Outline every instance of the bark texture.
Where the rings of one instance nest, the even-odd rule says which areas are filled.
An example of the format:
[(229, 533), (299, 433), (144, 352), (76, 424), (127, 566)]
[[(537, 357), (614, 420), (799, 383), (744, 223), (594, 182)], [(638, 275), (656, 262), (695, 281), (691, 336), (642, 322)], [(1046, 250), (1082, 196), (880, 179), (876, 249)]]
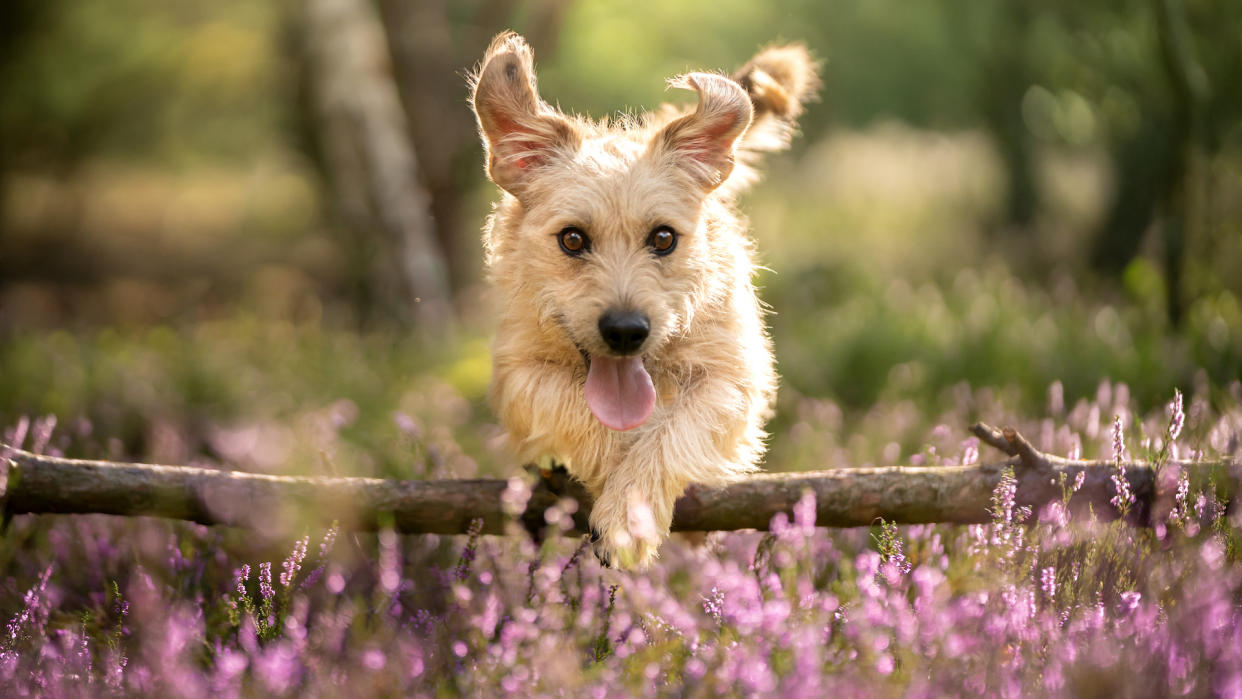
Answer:
[(358, 236), (371, 229), (380, 231), (371, 254), (378, 300), (393, 317), (406, 318), (425, 329), (438, 332), (448, 326), (452, 311), (447, 264), (437, 241), (430, 197), (421, 180), (418, 158), (408, 136), (406, 116), (392, 74), (386, 37), (376, 9), (367, 0), (305, 0), (305, 34), (324, 155), (340, 214)]
[[(536, 473), (534, 486), (521, 479), (424, 481), (278, 476), (201, 468), (62, 459), (8, 448), (0, 461), (0, 505), (7, 516), (28, 513), (101, 513), (126, 516), (152, 516), (267, 530), (281, 527), (280, 522), (337, 521), (347, 530), (373, 530), (387, 525), (402, 533), (461, 534), (475, 518), (483, 520), (483, 533), (504, 534), (514, 519), (532, 533), (543, 529), (545, 510), (569, 497), (580, 503), (573, 516), (578, 531), (585, 531), (591, 497), (562, 471)], [(767, 529), (776, 513), (790, 513), (807, 490), (815, 494), (818, 526), (834, 527), (870, 526), (880, 518), (900, 524), (989, 522), (991, 497), (1007, 466), (1013, 468), (1018, 482), (1016, 504), (1037, 510), (1061, 497), (1061, 473), (1069, 484), (1084, 471), (1084, 484), (1071, 500), (1071, 508), (1092, 509), (1101, 519), (1115, 518), (1113, 462), (1068, 460), (1038, 452), (1013, 429), (999, 430), (980, 424), (971, 429), (984, 441), (1010, 454), (1008, 461), (964, 466), (848, 468), (811, 472), (762, 474), (722, 487), (691, 486), (676, 505), (673, 531)], [(1179, 472), (1186, 470), (1199, 479), (1210, 478), (1230, 498), (1237, 490), (1242, 471), (1234, 460), (1196, 462), (1170, 461), (1157, 469), (1145, 461), (1122, 464), (1137, 501), (1129, 518), (1139, 526), (1162, 520), (1171, 506)]]

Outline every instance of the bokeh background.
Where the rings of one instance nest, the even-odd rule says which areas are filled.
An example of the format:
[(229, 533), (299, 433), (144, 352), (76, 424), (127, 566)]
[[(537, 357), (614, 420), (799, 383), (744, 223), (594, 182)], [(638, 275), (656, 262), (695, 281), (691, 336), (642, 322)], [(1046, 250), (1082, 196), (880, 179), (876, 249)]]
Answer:
[(536, 50), (542, 95), (565, 110), (600, 116), (689, 97), (664, 91), (665, 78), (688, 69), (733, 69), (772, 39), (804, 41), (823, 62), (824, 88), (791, 152), (769, 159), (766, 180), (744, 199), (766, 268), (760, 275), (783, 379), (768, 469), (803, 469), (927, 459), (926, 437), (939, 421), (959, 440), (968, 421), (1068, 413), (1078, 406), (1114, 403), (1158, 410), (1177, 386), (1199, 402), (1238, 401), (1242, 351), (1242, 3), (1236, 0), (838, 2), (713, 2), (309, 0), (305, 1), (10, 0), (0, 5), (0, 425), (52, 414), (71, 455), (230, 465), (255, 470), (443, 477), (512, 474), (497, 427), (487, 407), (489, 312), (481, 277), (479, 229), (496, 192), (485, 179), (464, 77), (497, 31), (523, 32)]

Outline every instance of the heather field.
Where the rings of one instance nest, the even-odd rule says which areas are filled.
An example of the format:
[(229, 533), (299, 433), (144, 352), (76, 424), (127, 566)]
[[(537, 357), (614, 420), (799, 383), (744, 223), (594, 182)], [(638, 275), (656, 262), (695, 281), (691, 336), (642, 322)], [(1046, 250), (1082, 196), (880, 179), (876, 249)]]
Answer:
[[(406, 537), (311, 530), (273, 521), (272, 531), (253, 533), (141, 518), (19, 516), (6, 527), (0, 564), (6, 624), (0, 644), (0, 673), (9, 695), (295, 696), (454, 695), (751, 695), (940, 696), (967, 692), (1011, 696), (1230, 696), (1242, 693), (1242, 573), (1235, 516), (1216, 496), (1215, 483), (1180, 482), (1173, 513), (1151, 530), (1070, 513), (1076, 483), (1063, 483), (1063, 500), (1038, 513), (1014, 507), (1014, 482), (1006, 479), (993, 495), (991, 524), (973, 526), (877, 526), (851, 530), (816, 529), (811, 499), (773, 520), (769, 532), (713, 533), (702, 541), (673, 537), (655, 566), (641, 574), (602, 569), (582, 539), (555, 534), (571, 525), (563, 509), (548, 511), (548, 538), (538, 546), (515, 525), (513, 536)], [(1067, 404), (1060, 383), (1051, 387), (1044, 416), (1015, 422), (1052, 453), (1196, 460), (1238, 453), (1242, 429), (1242, 385), (1234, 382), (1212, 398), (1198, 391), (1158, 406), (1137, 406), (1125, 385), (1102, 382), (1093, 396)], [(398, 412), (391, 416), (409, 466), (447, 476), (479, 466), (452, 446), (453, 426)], [(64, 425), (46, 417), (9, 427), (5, 441), (48, 454), (107, 455), (109, 441), (84, 420)], [(916, 454), (899, 452), (903, 461), (951, 464), (994, 458), (972, 438), (962, 439), (960, 411), (924, 422)], [(312, 443), (323, 469), (351, 450), (346, 435), (358, 418), (349, 405), (338, 403), (303, 421), (307, 432), (291, 441)], [(957, 399), (992, 414), (1008, 414), (1004, 398), (961, 388)], [(234, 433), (217, 438), (260, 459), (274, 435), (251, 438)], [(832, 444), (824, 426), (799, 421), (803, 442)], [(839, 411), (831, 402), (807, 401), (807, 421)], [(883, 453), (881, 438), (858, 437), (860, 452)], [(891, 420), (894, 407), (879, 405), (861, 420)], [(437, 401), (470, 403), (450, 388), (440, 387)]]

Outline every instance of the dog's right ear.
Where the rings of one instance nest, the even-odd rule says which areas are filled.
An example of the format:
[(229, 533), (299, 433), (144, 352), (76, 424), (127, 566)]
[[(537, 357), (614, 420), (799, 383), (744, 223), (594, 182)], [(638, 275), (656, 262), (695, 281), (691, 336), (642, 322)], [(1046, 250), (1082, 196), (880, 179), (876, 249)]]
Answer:
[(536, 89), (532, 51), (523, 38), (512, 32), (504, 32), (495, 38), (486, 53), (474, 82), (472, 105), (478, 119), (486, 150), (488, 174), (495, 183), (521, 200), (537, 170), (559, 155), (573, 152), (581, 144), (581, 137), (568, 120), (541, 100)]

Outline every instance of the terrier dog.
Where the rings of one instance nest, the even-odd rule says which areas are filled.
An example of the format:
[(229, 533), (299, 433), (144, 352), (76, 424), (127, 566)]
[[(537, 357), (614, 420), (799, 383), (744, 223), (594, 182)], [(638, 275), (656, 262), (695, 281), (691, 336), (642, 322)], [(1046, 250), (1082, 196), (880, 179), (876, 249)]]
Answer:
[(532, 51), (522, 37), (509, 31), (496, 36), (472, 79), (472, 100), (486, 152), (487, 173), (503, 192), (484, 228), (485, 265), (500, 302), (490, 399), (517, 456), (525, 463), (560, 462), (595, 498), (589, 519), (595, 552), (604, 565), (645, 567), (669, 533), (675, 501), (689, 483), (720, 484), (752, 471), (765, 449), (764, 423), (770, 415), (776, 388), (774, 362), (762, 307), (753, 284), (754, 253), (744, 220), (733, 208), (734, 197), (757, 178), (753, 167), (759, 153), (787, 148), (803, 104), (819, 85), (814, 64), (804, 46), (790, 45), (764, 49), (733, 76), (696, 72), (672, 78), (669, 85), (698, 92), (693, 110), (665, 105), (655, 112), (597, 122), (561, 113), (544, 102), (537, 93)]

